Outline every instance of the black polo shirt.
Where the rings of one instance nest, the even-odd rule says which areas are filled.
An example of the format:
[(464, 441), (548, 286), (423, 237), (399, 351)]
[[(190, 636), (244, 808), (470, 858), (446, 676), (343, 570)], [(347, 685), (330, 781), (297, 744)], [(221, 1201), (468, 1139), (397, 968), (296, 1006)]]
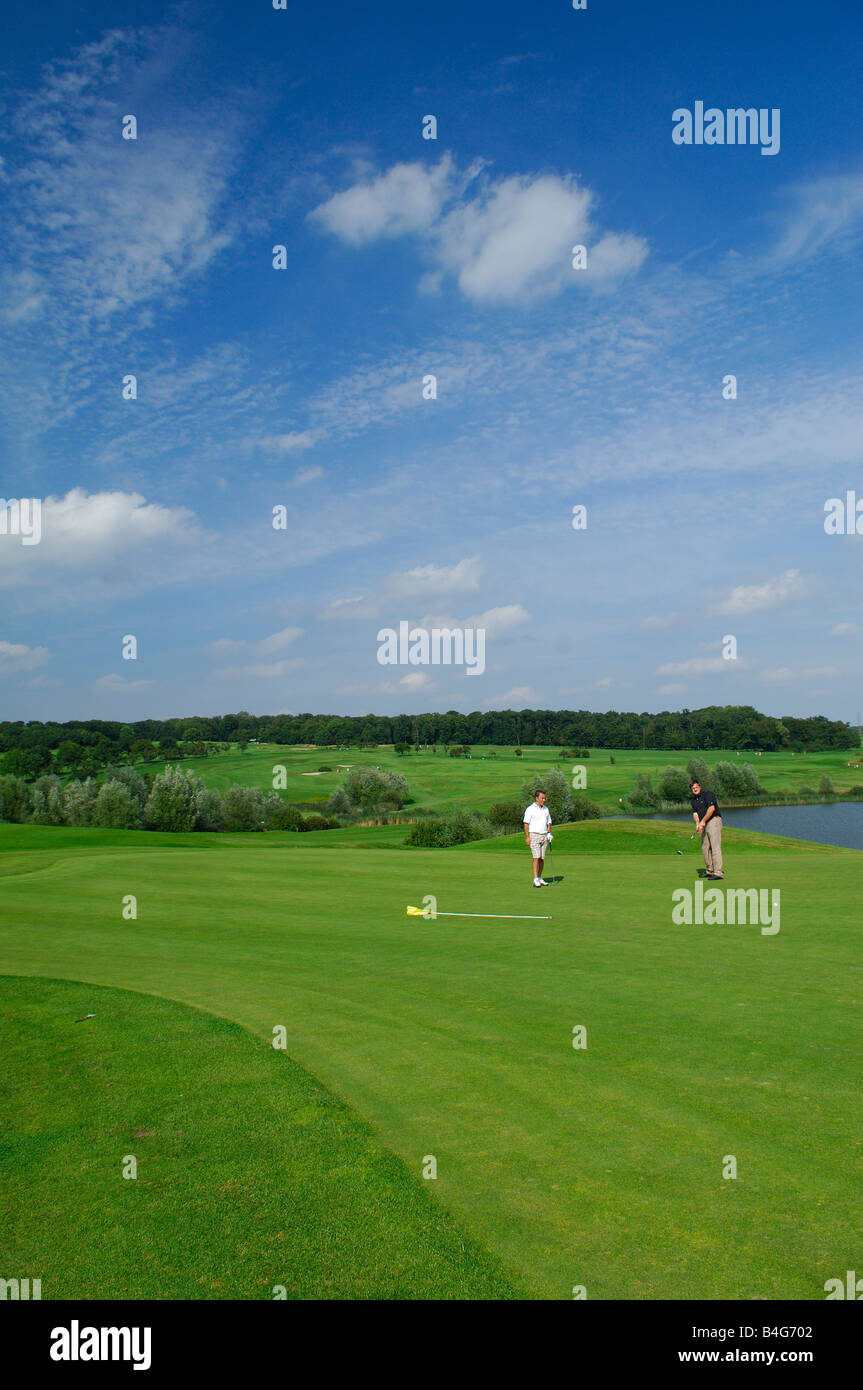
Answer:
[(700, 820), (704, 818), (709, 807), (713, 806), (715, 809), (711, 819), (717, 818), (721, 818), (721, 813), (717, 799), (714, 793), (702, 787), (701, 793), (697, 796), (691, 796), (691, 808), (693, 812), (697, 812)]

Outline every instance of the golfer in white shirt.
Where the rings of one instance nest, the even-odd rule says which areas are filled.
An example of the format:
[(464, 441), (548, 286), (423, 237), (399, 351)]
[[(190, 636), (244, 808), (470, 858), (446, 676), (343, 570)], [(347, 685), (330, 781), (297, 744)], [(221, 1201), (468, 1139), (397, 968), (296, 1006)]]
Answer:
[(547, 843), (552, 838), (549, 832), (552, 822), (550, 813), (546, 805), (546, 792), (540, 788), (535, 794), (535, 801), (527, 807), (523, 818), (526, 843), (531, 850), (533, 858), (533, 887), (549, 886), (542, 876)]

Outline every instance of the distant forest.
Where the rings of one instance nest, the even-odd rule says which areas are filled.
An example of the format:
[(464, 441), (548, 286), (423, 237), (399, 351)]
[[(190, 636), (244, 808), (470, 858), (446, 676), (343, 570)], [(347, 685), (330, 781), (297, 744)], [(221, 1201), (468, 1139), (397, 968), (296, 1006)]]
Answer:
[(61, 722), (0, 722), (0, 772), (32, 779), (46, 772), (94, 775), (108, 763), (152, 762), (207, 755), (212, 744), (274, 743), (285, 746), (312, 745), (341, 748), (400, 744), (421, 747), (456, 744), (467, 745), (589, 747), (615, 749), (707, 750), (719, 749), (804, 751), (859, 748), (859, 733), (848, 724), (821, 716), (802, 718), (766, 716), (749, 706), (712, 706), (703, 709), (656, 713), (524, 710), (357, 716), (314, 715), (309, 713), (256, 716), (244, 711), (226, 715), (116, 722), (95, 719)]

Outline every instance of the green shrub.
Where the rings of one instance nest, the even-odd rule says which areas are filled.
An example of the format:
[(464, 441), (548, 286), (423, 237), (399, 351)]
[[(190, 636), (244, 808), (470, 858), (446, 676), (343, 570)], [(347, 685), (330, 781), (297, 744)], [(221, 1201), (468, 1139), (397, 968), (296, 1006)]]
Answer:
[(142, 824), (139, 805), (126, 786), (114, 778), (103, 783), (99, 790), (92, 811), (92, 825), (104, 828), (125, 829), (137, 828)]
[(16, 823), (23, 823), (29, 818), (32, 805), (30, 791), (24, 779), (11, 773), (0, 776), (0, 821)]
[(706, 763), (701, 759), (694, 756), (689, 759), (687, 766), (687, 773), (690, 780), (697, 780), (702, 787), (709, 786), (710, 771)]
[(660, 797), (667, 802), (678, 803), (688, 802), (690, 798), (689, 775), (684, 769), (671, 765), (667, 765), (659, 777), (658, 788)]
[(541, 774), (535, 774), (520, 787), (519, 794), (522, 818), (525, 809), (534, 799), (537, 788), (545, 789), (547, 796), (547, 804), (554, 825), (567, 823), (572, 817), (573, 793), (569, 778), (558, 769), (552, 768)]
[(263, 831), (266, 825), (266, 818), (264, 798), (260, 788), (234, 784), (229, 787), (222, 800), (222, 806), (226, 828), (230, 831)]
[(818, 786), (818, 794), (826, 796), (831, 796), (835, 795), (835, 790), (833, 782), (828, 776), (825, 775), (820, 778)]
[(599, 806), (591, 801), (586, 797), (575, 794), (572, 799), (572, 811), (570, 819), (574, 822), (589, 819), (601, 818), (601, 811)]
[(264, 803), (265, 822), (268, 830), (298, 830), (302, 824), (303, 820), (302, 814), (293, 806), (287, 803), (273, 790), (267, 796)]
[(514, 801), (508, 802), (496, 802), (489, 809), (487, 817), (491, 825), (496, 828), (511, 831), (519, 831), (523, 825), (524, 806), (520, 802)]
[(636, 780), (636, 786), (627, 799), (630, 806), (637, 810), (646, 810), (655, 809), (659, 804), (661, 798), (654, 789), (651, 777), (646, 774), (638, 774)]
[(459, 811), (448, 817), (424, 821), (412, 826), (404, 844), (415, 847), (428, 847), (443, 848), (458, 844), (471, 842), (489, 837), (493, 831), (490, 821), (485, 818), (466, 811)]

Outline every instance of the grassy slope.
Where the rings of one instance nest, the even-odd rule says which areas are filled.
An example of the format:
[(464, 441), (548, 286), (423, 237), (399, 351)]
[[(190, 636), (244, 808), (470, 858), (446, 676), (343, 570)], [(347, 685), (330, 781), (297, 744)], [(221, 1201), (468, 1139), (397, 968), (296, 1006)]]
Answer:
[[(67, 832), (35, 827), (0, 827), (0, 842), (14, 846), (4, 862), (0, 971), (49, 974), (160, 994), (230, 1017), (266, 1038), (282, 1022), (290, 1054), (374, 1125), (378, 1135), (418, 1173), (424, 1154), (438, 1157), (437, 1194), (537, 1295), (566, 1298), (574, 1283), (586, 1283), (590, 1298), (822, 1298), (824, 1279), (853, 1266), (863, 1233), (854, 1193), (861, 1157), (861, 1112), (857, 1068), (863, 1038), (858, 917), (859, 859), (856, 853), (726, 831), (730, 886), (782, 888), (782, 930), (770, 939), (749, 927), (682, 927), (671, 924), (671, 890), (691, 884), (698, 851), (676, 857), (680, 827), (606, 824), (563, 827), (556, 837), (558, 886), (537, 894), (518, 838), (438, 852), (361, 848), (360, 831), (277, 837), (168, 837), (144, 837), (145, 851), (118, 832)], [(404, 907), (436, 893), (440, 910), (554, 914), (552, 923), (406, 919)], [(126, 892), (139, 896), (138, 922), (123, 922), (119, 907)], [(725, 1154), (737, 1156), (739, 1180), (722, 1182)], [(588, 1050), (571, 1049), (575, 1024), (588, 1027)], [(80, 838), (73, 854), (63, 853), (69, 833)]]
[[(482, 757), (491, 750), (477, 747), (470, 761), (427, 752), (400, 757), (390, 749), (351, 751), (340, 756), (356, 766), (377, 766), (402, 773), (409, 781), (414, 805), (449, 811), (461, 805), (485, 812), (494, 801), (514, 799), (523, 780), (554, 765), (569, 773), (574, 763), (558, 759), (559, 748), (526, 749), (522, 760), (516, 759), (512, 749), (496, 749), (496, 758)], [(340, 759), (326, 750), (299, 750), (272, 745), (182, 762), (222, 792), (233, 782), (271, 788), (275, 765), (286, 767), (285, 797), (290, 801), (325, 801), (334, 788), (344, 782), (346, 774), (334, 772), (307, 776), (324, 763), (336, 767)], [(838, 791), (863, 782), (863, 771), (847, 768), (849, 761), (860, 761), (859, 757), (841, 751), (792, 756), (788, 754), (741, 755), (741, 761), (752, 761), (766, 790), (795, 793), (804, 782), (815, 788), (822, 774), (831, 777)], [(608, 810), (617, 809), (618, 799), (633, 789), (637, 773), (645, 772), (656, 777), (669, 763), (684, 767), (692, 752), (616, 751), (611, 765), (609, 750), (593, 750), (591, 758), (583, 763), (587, 770), (587, 795)], [(737, 753), (713, 751), (703, 756), (710, 767), (722, 759), (737, 761)], [(152, 764), (150, 770), (162, 768), (162, 764)]]
[[(150, 997), (65, 981), (0, 978), (0, 1024), (4, 1038), (4, 1084), (0, 1102), (0, 1263), (5, 1277), (42, 1277), (42, 1298), (272, 1298), (275, 1285), (283, 1285), (288, 1299), (387, 1298), (509, 1298), (517, 1295), (492, 1258), (468, 1239), (422, 1185), (348, 1109), (281, 1053), (221, 1018)], [(130, 1154), (138, 1160), (137, 1178), (124, 1180), (122, 1167)]]

